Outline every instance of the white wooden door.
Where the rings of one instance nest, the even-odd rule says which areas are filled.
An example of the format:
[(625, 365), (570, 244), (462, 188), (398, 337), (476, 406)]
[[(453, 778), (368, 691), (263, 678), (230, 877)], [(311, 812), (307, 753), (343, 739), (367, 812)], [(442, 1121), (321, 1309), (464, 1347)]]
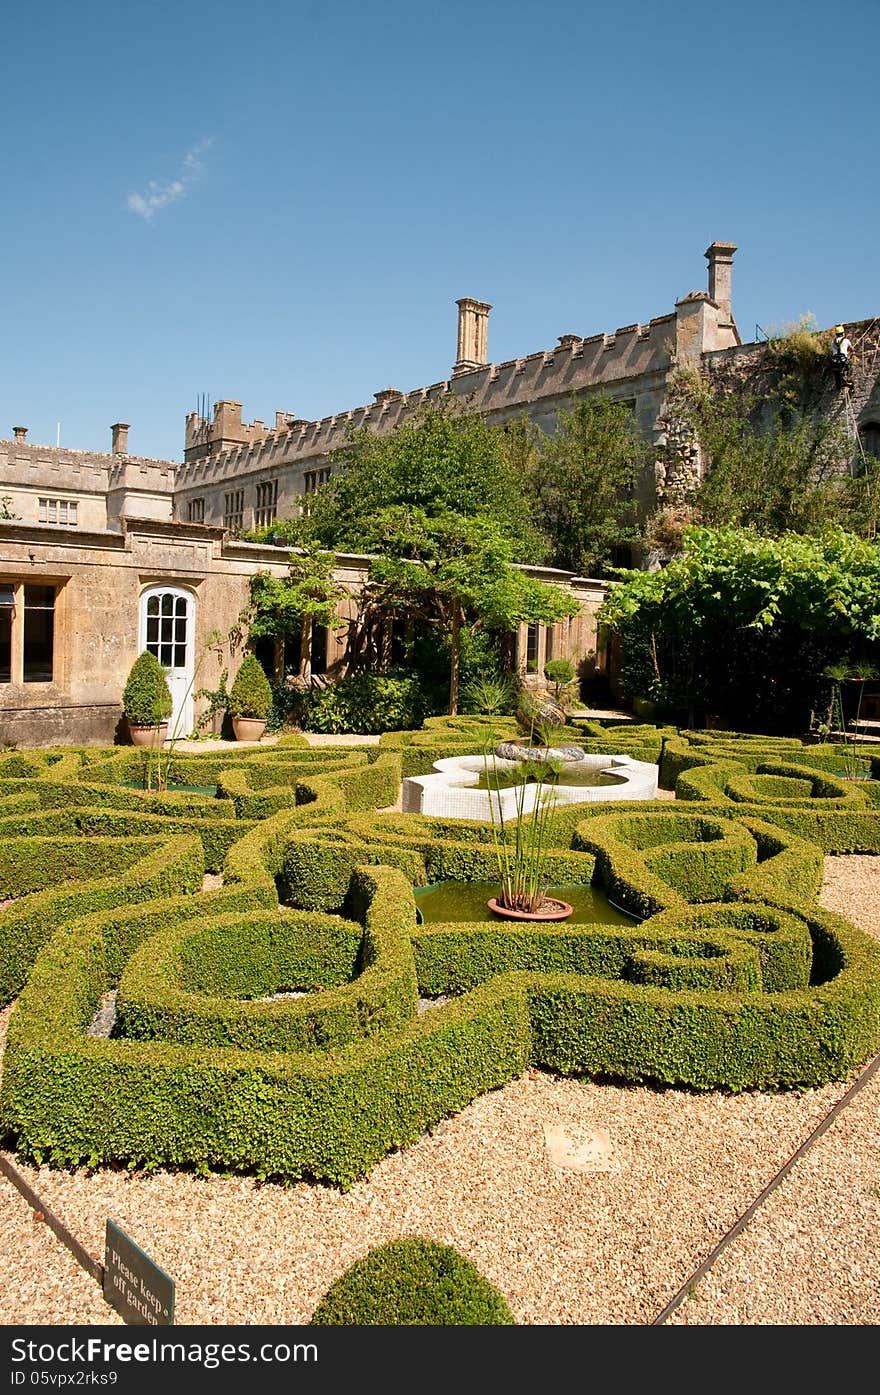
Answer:
[(193, 728), (193, 684), (195, 601), (190, 593), (180, 588), (168, 585), (149, 588), (142, 594), (140, 605), (139, 653), (146, 649), (156, 657), (164, 669), (173, 700), (173, 708), (169, 723), (169, 736), (187, 737)]

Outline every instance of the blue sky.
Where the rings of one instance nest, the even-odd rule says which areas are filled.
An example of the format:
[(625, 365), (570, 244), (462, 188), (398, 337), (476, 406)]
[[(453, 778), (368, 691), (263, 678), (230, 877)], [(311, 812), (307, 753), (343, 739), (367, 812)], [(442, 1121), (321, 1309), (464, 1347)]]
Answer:
[(587, 335), (670, 312), (677, 297), (706, 285), (705, 247), (714, 239), (735, 241), (734, 308), (744, 340), (812, 312), (821, 326), (880, 314), (877, 52), (880, 0), (852, 0), (844, 6), (800, 0), (731, 4), (565, 1), (549, 6), (499, 0), (266, 2), (90, 3), (7, 8), (0, 104), (0, 168), (4, 193), (0, 437), (25, 424), (33, 441), (74, 446), (107, 451), (111, 422), (128, 421), (131, 453), (180, 459), (185, 415), (203, 394), (242, 401), (245, 418), (273, 421), (276, 408), (310, 419), (362, 404), (387, 385), (408, 389), (447, 377), (456, 354), (456, 298), (467, 294), (490, 302), (489, 355), (495, 362), (552, 346), (562, 332)]

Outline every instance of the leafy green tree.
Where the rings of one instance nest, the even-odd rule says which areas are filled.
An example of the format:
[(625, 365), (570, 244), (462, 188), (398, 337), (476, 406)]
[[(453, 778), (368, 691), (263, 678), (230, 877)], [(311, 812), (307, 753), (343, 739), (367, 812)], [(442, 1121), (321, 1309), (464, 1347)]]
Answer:
[(337, 605), (345, 590), (334, 578), (335, 555), (331, 552), (310, 545), (290, 553), (288, 576), (279, 578), (266, 570), (258, 571), (250, 580), (250, 601), (249, 634), (251, 638), (275, 638), (298, 637), (300, 642), (300, 676), (307, 674), (310, 661), (312, 628), (315, 624), (334, 628), (343, 624), (337, 614)]
[(534, 525), (524, 483), (507, 454), (503, 430), (488, 425), (480, 416), (430, 403), (389, 436), (379, 436), (364, 430), (354, 433), (345, 447), (334, 457), (332, 479), (313, 496), (306, 530), (324, 547), (362, 552), (383, 543), (374, 526), (374, 516), (387, 507), (409, 508), (432, 517), (454, 511), (466, 519), (491, 514), (501, 534), (510, 540), (518, 562), (541, 561), (547, 546)]
[(308, 544), (312, 539), (313, 531), (309, 523), (308, 516), (298, 516), (293, 518), (280, 519), (270, 524), (244, 532), (240, 535), (242, 540), (272, 545), (286, 545), (292, 547), (300, 547)]
[(709, 713), (728, 714), (741, 729), (806, 730), (810, 712), (822, 703), (823, 669), (833, 662), (875, 662), (880, 651), (880, 546), (830, 524), (814, 536), (762, 537), (752, 530), (685, 528), (683, 552), (659, 571), (629, 571), (611, 588), (597, 616), (600, 623), (622, 636), (622, 686), (627, 697), (646, 697), (684, 714), (690, 726)]
[(585, 575), (604, 575), (620, 547), (637, 543), (642, 533), (637, 519), (637, 482), (650, 463), (650, 447), (639, 434), (628, 407), (606, 396), (597, 395), (575, 400), (569, 408), (559, 413), (557, 433), (543, 438), (537, 451), (527, 459), (528, 479), (537, 504), (539, 523), (551, 541), (552, 564)]
[(580, 605), (559, 588), (539, 582), (515, 566), (514, 545), (494, 516), (466, 516), (450, 510), (430, 514), (419, 507), (396, 505), (378, 510), (365, 537), (370, 546), (381, 541), (382, 551), (372, 558), (363, 599), (363, 613), (368, 624), (372, 616), (395, 616), (431, 624), (450, 644), (449, 711), (453, 716), (458, 710), (459, 678), (463, 630), (485, 628), (510, 631), (520, 622), (552, 622), (577, 613)]
[(840, 463), (851, 454), (851, 444), (843, 431), (824, 417), (798, 417), (786, 422), (778, 413), (764, 429), (759, 429), (745, 416), (732, 397), (714, 402), (699, 414), (698, 435), (709, 465), (705, 477), (697, 491), (694, 508), (695, 518), (704, 525), (718, 527), (731, 523), (776, 536), (788, 531), (807, 533), (839, 520), (846, 510), (847, 476)]

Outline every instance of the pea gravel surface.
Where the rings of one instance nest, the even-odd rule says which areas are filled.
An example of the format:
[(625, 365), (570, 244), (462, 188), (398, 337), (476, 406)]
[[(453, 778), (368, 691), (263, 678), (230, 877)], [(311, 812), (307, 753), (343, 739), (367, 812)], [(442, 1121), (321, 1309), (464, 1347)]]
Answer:
[[(502, 1291), (520, 1325), (642, 1325), (651, 1323), (849, 1086), (845, 1081), (807, 1092), (724, 1094), (607, 1085), (530, 1072), (481, 1097), (406, 1149), (388, 1156), (347, 1193), (309, 1182), (283, 1187), (240, 1177), (34, 1168), (6, 1153), (45, 1202), (97, 1259), (102, 1259), (106, 1219), (111, 1219), (176, 1280), (176, 1323), (197, 1325), (304, 1325), (331, 1282), (372, 1247), (403, 1235), (423, 1235), (458, 1248)], [(880, 1322), (880, 1078), (874, 1076), (803, 1157), (667, 1321), (687, 1325), (873, 1325)], [(90, 1325), (121, 1322), (89, 1278), (6, 1178), (0, 1178), (0, 1245), (7, 1279), (0, 1293), (0, 1324)], [(870, 933), (880, 934), (880, 857), (827, 858), (823, 903), (843, 912)], [(0, 1014), (4, 1032), (11, 1009)]]

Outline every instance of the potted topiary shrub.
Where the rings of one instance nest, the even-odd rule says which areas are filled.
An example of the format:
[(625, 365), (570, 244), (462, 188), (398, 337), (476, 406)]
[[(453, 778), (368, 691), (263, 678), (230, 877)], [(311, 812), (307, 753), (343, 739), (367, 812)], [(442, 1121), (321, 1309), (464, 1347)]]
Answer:
[(272, 690), (263, 668), (254, 655), (247, 655), (243, 661), (236, 675), (229, 693), (228, 708), (236, 740), (258, 740), (262, 737), (272, 705)]
[(123, 708), (132, 742), (136, 746), (161, 746), (167, 738), (168, 720), (173, 708), (173, 699), (164, 671), (155, 656), (148, 651), (143, 651), (131, 667), (123, 692)]
[(572, 687), (576, 674), (575, 666), (567, 659), (551, 659), (545, 664), (544, 673), (547, 680), (553, 684), (555, 700), (565, 709), (571, 705), (572, 697)]

